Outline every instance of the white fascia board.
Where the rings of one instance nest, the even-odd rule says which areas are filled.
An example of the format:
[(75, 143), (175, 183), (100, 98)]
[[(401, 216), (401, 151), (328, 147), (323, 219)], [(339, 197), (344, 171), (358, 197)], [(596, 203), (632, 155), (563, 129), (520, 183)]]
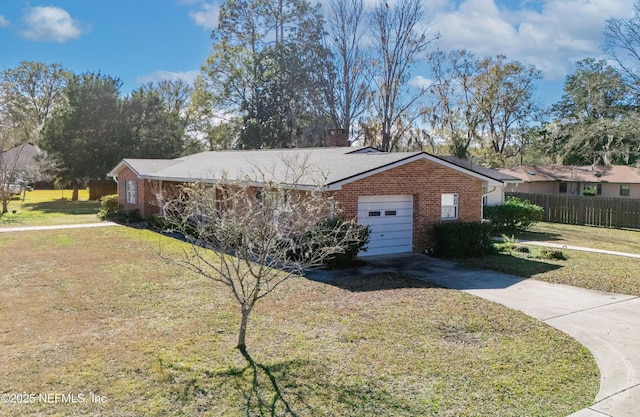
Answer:
[(427, 160), (446, 167), (481, 180), (489, 186), (504, 186), (503, 182), (483, 175), (478, 173), (451, 163), (423, 152), (401, 160), (360, 174), (356, 175), (352, 177), (329, 184), (326, 188), (329, 191), (334, 191), (341, 190), (343, 185), (365, 178), (408, 163), (423, 159), (427, 159)]
[(122, 160), (113, 169), (106, 174), (108, 178), (109, 177), (113, 177), (115, 178), (119, 172), (127, 166), (129, 166), (124, 162), (126, 161)]

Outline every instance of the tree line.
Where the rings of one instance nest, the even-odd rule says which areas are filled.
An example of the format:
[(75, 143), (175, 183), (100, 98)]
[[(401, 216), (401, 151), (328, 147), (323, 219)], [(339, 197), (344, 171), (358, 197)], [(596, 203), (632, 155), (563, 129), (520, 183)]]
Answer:
[[(174, 158), (186, 153), (191, 153), (190, 147), (200, 150), (200, 146), (186, 134), (188, 115), (185, 111), (191, 88), (185, 81), (163, 81), (144, 85), (124, 97), (121, 93), (122, 82), (117, 78), (99, 73), (74, 74), (58, 64), (46, 64), (38, 62), (22, 62), (18, 67), (4, 70), (0, 75), (0, 127), (1, 135), (0, 150), (4, 151), (25, 143), (36, 144), (45, 151), (38, 162), (48, 165), (48, 174), (73, 187), (75, 200), (80, 184), (88, 179), (101, 178), (123, 158)], [(32, 180), (41, 180), (47, 173), (41, 170), (41, 178), (28, 178)], [(6, 178), (18, 177), (21, 173), (16, 172)]]
[[(578, 164), (632, 164), (640, 162), (639, 119), (640, 3), (635, 4), (633, 18), (607, 20), (603, 50), (610, 55), (608, 61), (587, 58), (576, 63), (575, 71), (567, 76), (561, 101), (545, 109), (537, 97), (537, 84), (544, 75), (535, 67), (502, 56), (480, 57), (466, 50), (444, 51), (437, 49), (439, 34), (434, 32), (428, 11), (420, 0), (400, 0), (390, 5), (383, 0), (367, 8), (362, 0), (330, 0), (325, 11), (306, 0), (227, 0), (220, 8), (218, 27), (211, 34), (213, 47), (192, 87), (184, 81), (165, 81), (149, 84), (123, 95), (119, 78), (99, 73), (74, 74), (57, 64), (27, 62), (0, 72), (0, 151), (21, 143), (37, 143), (57, 165), (56, 176), (75, 185), (88, 178), (100, 178), (122, 158), (170, 158), (207, 149), (243, 149), (322, 146), (327, 128), (341, 128), (351, 141), (389, 151), (422, 150), (472, 159), (493, 167), (535, 162)], [(428, 77), (414, 76), (418, 64)]]

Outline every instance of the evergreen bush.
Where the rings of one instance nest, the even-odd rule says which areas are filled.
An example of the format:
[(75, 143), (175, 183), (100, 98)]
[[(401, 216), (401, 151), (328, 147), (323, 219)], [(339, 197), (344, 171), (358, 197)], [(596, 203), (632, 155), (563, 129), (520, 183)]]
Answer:
[(538, 222), (542, 220), (543, 216), (543, 208), (531, 203), (527, 200), (522, 200), (516, 197), (508, 197), (504, 205), (498, 206), (489, 206), (484, 209), (485, 218), (489, 220), (493, 226), (494, 231), (499, 233), (519, 231), (525, 231)]
[(434, 226), (436, 244), (434, 249), (437, 256), (448, 258), (465, 258), (481, 256), (494, 252), (492, 237), (491, 239), (492, 227), (489, 223), (471, 222), (446, 222)]

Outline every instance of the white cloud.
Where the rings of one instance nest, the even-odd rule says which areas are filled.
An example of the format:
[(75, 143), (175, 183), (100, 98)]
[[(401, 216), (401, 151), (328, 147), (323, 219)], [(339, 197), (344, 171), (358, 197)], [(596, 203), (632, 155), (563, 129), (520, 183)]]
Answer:
[(634, 0), (543, 0), (535, 2), (518, 2), (518, 8), (499, 6), (495, 0), (463, 0), (457, 8), (451, 2), (446, 6), (439, 3), (433, 23), (442, 36), (440, 45), (443, 50), (467, 49), (481, 56), (504, 54), (509, 58), (535, 65), (544, 72), (546, 79), (561, 79), (567, 74), (575, 61), (587, 57), (603, 57), (601, 47), (606, 19), (610, 17), (627, 17), (631, 15)]
[(196, 78), (200, 74), (200, 70), (195, 70), (180, 72), (175, 72), (159, 70), (143, 76), (136, 78), (135, 83), (140, 85), (145, 84), (152, 82), (156, 82), (164, 80), (169, 80), (174, 81), (180, 79), (192, 85)]
[(10, 25), (9, 19), (8, 21), (4, 16), (0, 15), (0, 27), (5, 27)]
[(35, 41), (45, 41), (63, 43), (69, 40), (80, 37), (83, 31), (80, 22), (71, 18), (68, 12), (64, 9), (52, 6), (44, 7), (30, 7), (23, 17), (25, 28), (21, 33), (24, 38)]
[(217, 3), (213, 2), (207, 2), (203, 1), (199, 3), (200, 5), (200, 10), (193, 10), (189, 12), (189, 16), (197, 25), (202, 27), (207, 30), (212, 30), (216, 28), (218, 23), (218, 18), (220, 9)]
[(433, 84), (433, 80), (424, 77), (420, 75), (419, 75), (409, 80), (408, 84), (413, 87), (424, 89), (428, 88)]

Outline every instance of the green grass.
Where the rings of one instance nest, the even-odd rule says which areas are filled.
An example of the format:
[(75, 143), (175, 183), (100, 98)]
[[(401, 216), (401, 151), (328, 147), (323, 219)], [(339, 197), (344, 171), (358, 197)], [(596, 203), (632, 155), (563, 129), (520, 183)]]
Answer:
[(602, 228), (551, 223), (538, 223), (532, 227), (529, 232), (516, 234), (516, 238), (540, 241), (547, 241), (555, 243), (609, 250), (624, 252), (636, 253), (640, 254), (640, 230)]
[(71, 201), (72, 190), (37, 190), (26, 193), (26, 198), (22, 201), (22, 196), (14, 198), (8, 206), (8, 213), (0, 215), (0, 227), (53, 225), (66, 224), (92, 223), (100, 221), (97, 217), (100, 202), (88, 200), (89, 195), (88, 190), (80, 190), (79, 200), (75, 202)]
[[(502, 249), (499, 254), (460, 261), (467, 266), (494, 270), (527, 278), (532, 278), (548, 282), (569, 285), (602, 291), (640, 296), (640, 276), (638, 272), (640, 261), (634, 258), (561, 249), (567, 260), (535, 259), (529, 254), (507, 249), (500, 243), (497, 247)], [(517, 234), (515, 239), (524, 239), (609, 250), (634, 253), (640, 253), (640, 232), (635, 230), (610, 229), (548, 223), (538, 223), (530, 232)], [(527, 247), (531, 254), (538, 252), (543, 248), (537, 246), (515, 243), (510, 246)]]
[[(567, 258), (566, 260), (552, 260), (530, 259), (523, 254), (511, 252), (460, 261), (465, 265), (469, 267), (495, 270), (506, 273), (527, 278), (531, 278), (552, 283), (562, 284), (609, 292), (640, 296), (640, 276), (638, 272), (639, 262), (638, 258), (627, 258), (618, 256), (567, 250), (561, 250)], [(528, 246), (532, 252), (538, 249), (538, 247)]]
[(302, 416), (562, 416), (590, 405), (598, 389), (599, 373), (589, 351), (561, 332), (523, 314), (467, 294), (392, 275), (369, 276), (328, 285), (297, 278), (288, 281), (258, 305), (249, 323), (247, 358), (234, 348), (239, 322), (238, 309), (225, 288), (161, 260), (157, 255), (158, 246), (178, 253), (182, 244), (147, 231), (118, 227), (113, 228), (7, 233), (0, 240), (0, 318), (0, 393), (95, 393), (105, 397), (105, 404), (0, 404), (0, 416), (41, 415), (249, 416), (253, 415)]

